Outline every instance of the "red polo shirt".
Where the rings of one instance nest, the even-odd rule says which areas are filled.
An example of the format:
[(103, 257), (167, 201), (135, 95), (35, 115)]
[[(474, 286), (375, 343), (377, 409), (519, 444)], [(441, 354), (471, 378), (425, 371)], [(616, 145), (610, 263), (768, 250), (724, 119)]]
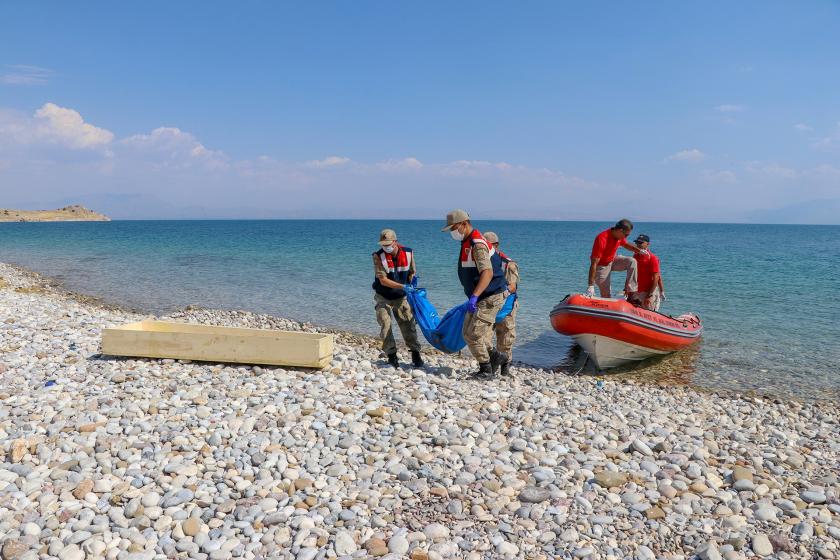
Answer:
[(637, 262), (638, 286), (638, 291), (650, 293), (655, 287), (653, 280), (653, 275), (660, 272), (660, 262), (658, 257), (648, 250), (648, 256), (637, 254), (633, 255)]
[(614, 259), (618, 248), (625, 243), (625, 239), (616, 239), (611, 234), (611, 229), (607, 229), (597, 235), (593, 244), (591, 255), (592, 258), (599, 258), (598, 266), (605, 266), (611, 263)]

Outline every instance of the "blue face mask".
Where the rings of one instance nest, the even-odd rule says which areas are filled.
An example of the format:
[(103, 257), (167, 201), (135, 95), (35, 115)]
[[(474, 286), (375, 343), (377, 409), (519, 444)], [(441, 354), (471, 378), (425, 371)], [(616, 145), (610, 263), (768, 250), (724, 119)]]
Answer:
[(384, 246), (382, 247), (385, 252), (389, 254), (392, 254), (395, 250), (396, 248), (396, 244), (390, 244), (392, 245)]

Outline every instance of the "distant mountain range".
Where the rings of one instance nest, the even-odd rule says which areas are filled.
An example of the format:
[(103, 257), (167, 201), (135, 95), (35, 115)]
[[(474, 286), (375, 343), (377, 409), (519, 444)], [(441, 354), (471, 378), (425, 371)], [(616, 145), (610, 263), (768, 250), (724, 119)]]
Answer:
[[(44, 211), (0, 210), (0, 221), (96, 221), (145, 219), (151, 220), (218, 219), (371, 219), (381, 217), (369, 209), (348, 209), (326, 213), (316, 208), (289, 208), (257, 207), (244, 205), (228, 206), (178, 205), (145, 193), (130, 193), (110, 194), (77, 194), (71, 201), (85, 205), (74, 204), (66, 206), (71, 200), (61, 199), (30, 203), (47, 206), (64, 206), (58, 210)], [(683, 221), (698, 222), (827, 225), (840, 225), (840, 198), (806, 200), (781, 207), (757, 209), (744, 213), (734, 213), (712, 219), (683, 216)], [(437, 219), (444, 211), (432, 204), (413, 201), (409, 204), (388, 206), (387, 212), (390, 219)], [(572, 208), (563, 208), (556, 214), (551, 210), (524, 218), (537, 220), (610, 221), (600, 212), (577, 212)], [(648, 214), (632, 216), (637, 222), (663, 222), (674, 221), (669, 215)], [(523, 219), (519, 212), (483, 212), (483, 219)], [(90, 206), (97, 208), (106, 214), (89, 210)]]
[(820, 199), (818, 200), (809, 200), (777, 208), (756, 211), (751, 214), (751, 221), (772, 224), (816, 224), (835, 225), (840, 224), (840, 199)]
[(79, 205), (71, 205), (53, 210), (26, 210), (0, 209), (0, 222), (43, 222), (66, 221), (110, 221), (109, 217)]

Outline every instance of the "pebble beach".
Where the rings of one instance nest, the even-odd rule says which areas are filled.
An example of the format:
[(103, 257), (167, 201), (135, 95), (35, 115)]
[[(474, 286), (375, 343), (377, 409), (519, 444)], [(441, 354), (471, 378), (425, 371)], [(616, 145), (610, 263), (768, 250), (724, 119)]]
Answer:
[[(374, 339), (338, 331), (333, 364), (320, 371), (101, 356), (99, 348), (101, 328), (140, 320), (145, 316), (65, 292), (25, 270), (0, 263), (0, 554), (3, 559), (262, 559), (384, 558), (422, 560), (499, 558), (613, 560), (778, 558), (783, 559), (840, 558), (840, 412), (836, 402), (705, 392), (683, 386), (573, 375), (515, 366), (510, 377), (480, 383), (466, 378), (473, 363), (465, 357), (426, 352), (424, 369), (388, 367)], [(315, 326), (254, 313), (187, 308), (166, 318), (215, 325), (318, 331)]]

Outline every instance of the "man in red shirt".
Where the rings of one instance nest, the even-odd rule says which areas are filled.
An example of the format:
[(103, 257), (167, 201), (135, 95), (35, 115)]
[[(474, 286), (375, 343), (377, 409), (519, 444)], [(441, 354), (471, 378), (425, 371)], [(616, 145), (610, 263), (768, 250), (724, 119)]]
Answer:
[(588, 288), (586, 294), (592, 298), (595, 294), (595, 286), (598, 286), (601, 297), (607, 298), (611, 297), (610, 286), (610, 275), (612, 271), (626, 271), (625, 294), (630, 297), (637, 289), (637, 264), (634, 258), (616, 254), (618, 247), (623, 247), (635, 253), (639, 253), (643, 251), (625, 240), (633, 230), (633, 223), (625, 218), (617, 222), (615, 226), (603, 231), (596, 236), (591, 253), (591, 260), (588, 277)]
[(638, 280), (638, 291), (634, 295), (642, 304), (645, 309), (658, 311), (662, 300), (666, 299), (661, 275), (659, 258), (649, 250), (650, 237), (641, 233), (634, 241), (638, 248), (647, 251), (647, 256), (640, 253), (633, 255), (637, 262)]

